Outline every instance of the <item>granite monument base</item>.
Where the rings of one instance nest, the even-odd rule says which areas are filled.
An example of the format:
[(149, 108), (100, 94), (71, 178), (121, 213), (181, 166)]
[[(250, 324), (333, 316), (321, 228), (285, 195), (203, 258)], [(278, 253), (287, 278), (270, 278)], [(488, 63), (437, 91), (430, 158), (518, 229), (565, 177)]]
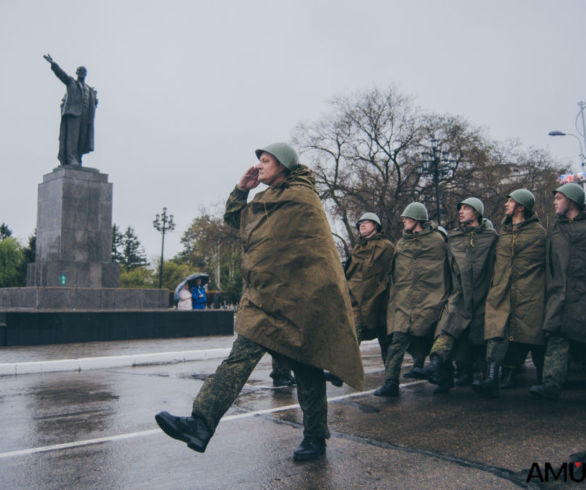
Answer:
[(233, 335), (234, 312), (230, 310), (200, 310), (180, 311), (168, 310), (132, 311), (9, 311), (0, 312), (0, 346), (20, 346), (58, 344), (78, 342), (126, 340), (160, 338), (175, 338), (218, 335)]

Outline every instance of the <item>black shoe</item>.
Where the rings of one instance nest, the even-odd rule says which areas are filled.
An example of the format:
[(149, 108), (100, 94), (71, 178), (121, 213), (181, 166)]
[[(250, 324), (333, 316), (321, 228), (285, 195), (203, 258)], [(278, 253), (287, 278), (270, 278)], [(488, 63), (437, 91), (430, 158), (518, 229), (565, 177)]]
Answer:
[(378, 389), (374, 393), (375, 396), (384, 397), (399, 397), (399, 388), (398, 384), (392, 381), (387, 381)]
[(500, 386), (501, 389), (512, 389), (515, 385), (515, 369), (513, 368), (506, 367), (502, 369), (502, 372)]
[(180, 417), (174, 416), (167, 412), (163, 411), (155, 415), (156, 422), (163, 431), (171, 437), (186, 443), (189, 448), (202, 453), (204, 452), (208, 443), (212, 436), (212, 432), (208, 428), (203, 420), (198, 417)]
[(324, 371), (324, 374), (325, 380), (331, 382), (333, 386), (340, 387), (343, 385), (343, 380), (328, 371)]
[[(436, 354), (431, 354), (430, 358), (430, 362), (428, 366), (421, 371), (423, 378), (428, 380), (431, 384), (440, 384), (442, 373), (442, 361), (440, 357)], [(407, 378), (407, 375), (403, 376)]]
[(474, 381), (472, 373), (462, 373), (456, 377), (455, 381), (455, 385), (458, 386), (467, 386), (472, 385), (473, 381)]
[(324, 438), (304, 437), (301, 443), (294, 452), (293, 457), (294, 461), (306, 461), (310, 460), (315, 459), (325, 454), (326, 448), (326, 443)]
[(422, 367), (413, 367), (412, 369), (403, 375), (404, 378), (417, 379), (427, 379), (425, 375), (425, 369)]
[(295, 378), (293, 376), (287, 375), (284, 376), (282, 375), (278, 376), (273, 377), (273, 386), (276, 387), (284, 387), (291, 386), (296, 384)]
[(545, 384), (536, 385), (532, 386), (529, 390), (530, 393), (537, 398), (543, 398), (555, 401), (558, 401), (560, 398), (560, 390), (555, 384), (551, 383), (543, 383)]
[(497, 398), (500, 396), (499, 391), (499, 375), (500, 365), (495, 362), (490, 362), (487, 368), (487, 374), (486, 379), (482, 380), (476, 380), (472, 385), (473, 390), (478, 393), (485, 396), (492, 398)]
[(450, 389), (454, 387), (454, 371), (452, 361), (443, 361), (440, 366), (438, 379), (437, 385), (435, 389), (433, 390), (433, 394), (444, 394), (449, 393)]

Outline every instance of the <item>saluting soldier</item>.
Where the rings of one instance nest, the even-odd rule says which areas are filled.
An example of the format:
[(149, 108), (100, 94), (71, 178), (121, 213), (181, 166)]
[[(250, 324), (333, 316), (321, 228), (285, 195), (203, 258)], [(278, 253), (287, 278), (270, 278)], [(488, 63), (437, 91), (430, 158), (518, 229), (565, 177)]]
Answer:
[(487, 367), (485, 379), (473, 382), (473, 390), (490, 397), (499, 397), (499, 372), (505, 361), (511, 374), (523, 361), (530, 350), (539, 377), (542, 369), (545, 339), (542, 329), (545, 289), (545, 239), (546, 233), (534, 211), (535, 197), (528, 189), (517, 189), (509, 194), (505, 203), (505, 216), (502, 229), (496, 247), (496, 255), (493, 280), (486, 302), (485, 325), (486, 355)]
[(582, 353), (586, 353), (586, 229), (585, 192), (579, 184), (570, 183), (561, 186), (554, 191), (554, 204), (556, 215), (556, 220), (548, 235), (546, 276), (547, 280), (547, 300), (543, 328), (548, 337), (543, 372), (543, 383), (530, 387), (530, 393), (537, 397), (558, 400), (567, 375), (570, 344), (577, 343)]
[[(363, 389), (364, 375), (352, 317), (351, 305), (343, 271), (327, 220), (316, 190), (313, 172), (299, 163), (296, 152), (286, 143), (276, 143), (255, 151), (259, 163), (246, 171), (229, 197), (224, 218), (228, 224), (239, 228), (243, 250), (241, 270), (244, 284), (235, 327), (238, 334), (228, 358), (221, 363), (214, 376), (207, 379), (194, 401), (191, 416), (178, 418), (165, 411), (156, 415), (156, 421), (167, 435), (187, 443), (188, 447), (203, 453), (221, 418), (235, 400), (254, 368), (266, 352), (270, 352), (292, 368), (296, 379), (298, 400), (303, 412), (304, 438), (292, 457), (299, 461), (314, 459), (324, 454), (328, 437), (326, 387), (322, 369), (327, 369), (355, 388)], [(255, 195), (251, 202), (247, 203), (248, 192), (261, 183), (269, 188)]]

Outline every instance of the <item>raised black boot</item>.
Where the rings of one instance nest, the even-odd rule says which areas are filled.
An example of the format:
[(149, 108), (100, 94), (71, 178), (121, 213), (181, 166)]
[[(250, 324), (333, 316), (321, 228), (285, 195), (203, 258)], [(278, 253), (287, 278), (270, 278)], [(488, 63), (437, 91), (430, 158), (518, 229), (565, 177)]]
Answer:
[(324, 376), (325, 380), (331, 382), (333, 386), (340, 387), (343, 385), (343, 380), (336, 376), (332, 373), (328, 371), (324, 371)]
[(559, 388), (555, 384), (550, 382), (545, 383), (532, 386), (529, 391), (534, 397), (547, 399), (555, 401), (559, 400), (561, 392)]
[(472, 387), (474, 391), (490, 398), (499, 398), (499, 371), (500, 365), (494, 361), (490, 361), (487, 367), (487, 374), (486, 379), (474, 381)]
[(300, 444), (294, 452), (293, 457), (294, 461), (306, 461), (310, 460), (315, 459), (325, 454), (326, 448), (326, 443), (324, 438), (318, 438), (305, 436)]
[(155, 415), (156, 422), (165, 433), (171, 437), (186, 443), (189, 448), (202, 453), (204, 452), (208, 443), (212, 436), (211, 432), (201, 417), (178, 417), (164, 411)]
[(455, 380), (454, 382), (456, 386), (467, 386), (472, 385), (473, 381), (473, 366), (471, 362), (456, 361), (456, 367)]

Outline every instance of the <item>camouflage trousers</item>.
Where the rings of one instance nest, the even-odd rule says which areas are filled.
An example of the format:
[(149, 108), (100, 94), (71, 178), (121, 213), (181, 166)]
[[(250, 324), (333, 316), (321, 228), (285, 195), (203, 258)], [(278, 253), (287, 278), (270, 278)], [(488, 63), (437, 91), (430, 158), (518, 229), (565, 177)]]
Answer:
[[(270, 352), (266, 348), (246, 338), (239, 335), (234, 342), (229, 356), (220, 365), (217, 369), (215, 375), (208, 378), (203, 385), (194, 401), (192, 412), (194, 416), (202, 417), (209, 429), (214, 432), (221, 418), (234, 402), (253, 370), (265, 353)], [(303, 413), (304, 436), (319, 438), (329, 438), (330, 434), (327, 425), (327, 404), (325, 378), (321, 369), (299, 362), (276, 353), (270, 353), (278, 358), (279, 363), (285, 363), (293, 370), (297, 384), (297, 397)]]
[(456, 343), (456, 339), (452, 336), (448, 334), (442, 333), (435, 340), (432, 347), (430, 352), (430, 356), (433, 354), (437, 355), (442, 361), (446, 361), (451, 360), (453, 351)]
[(288, 364), (280, 360), (272, 354), (272, 370), (269, 376), (274, 379), (284, 377), (291, 377), (291, 369)]
[(370, 329), (365, 325), (356, 323), (356, 329), (357, 339), (359, 344), (364, 340), (371, 340), (377, 338), (381, 351), (381, 355), (383, 363), (385, 363), (386, 353), (389, 343), (389, 337), (386, 332), (386, 327), (382, 327), (377, 329)]
[(385, 364), (385, 381), (390, 381), (398, 384), (399, 380), (400, 372), (405, 353), (409, 350), (412, 356), (416, 359), (425, 359), (429, 345), (429, 339), (424, 337), (419, 337), (399, 332), (394, 332), (391, 336), (390, 342), (387, 348)]
[(560, 390), (567, 379), (570, 346), (569, 341), (560, 336), (552, 336), (548, 339), (543, 370), (543, 383), (554, 383)]

